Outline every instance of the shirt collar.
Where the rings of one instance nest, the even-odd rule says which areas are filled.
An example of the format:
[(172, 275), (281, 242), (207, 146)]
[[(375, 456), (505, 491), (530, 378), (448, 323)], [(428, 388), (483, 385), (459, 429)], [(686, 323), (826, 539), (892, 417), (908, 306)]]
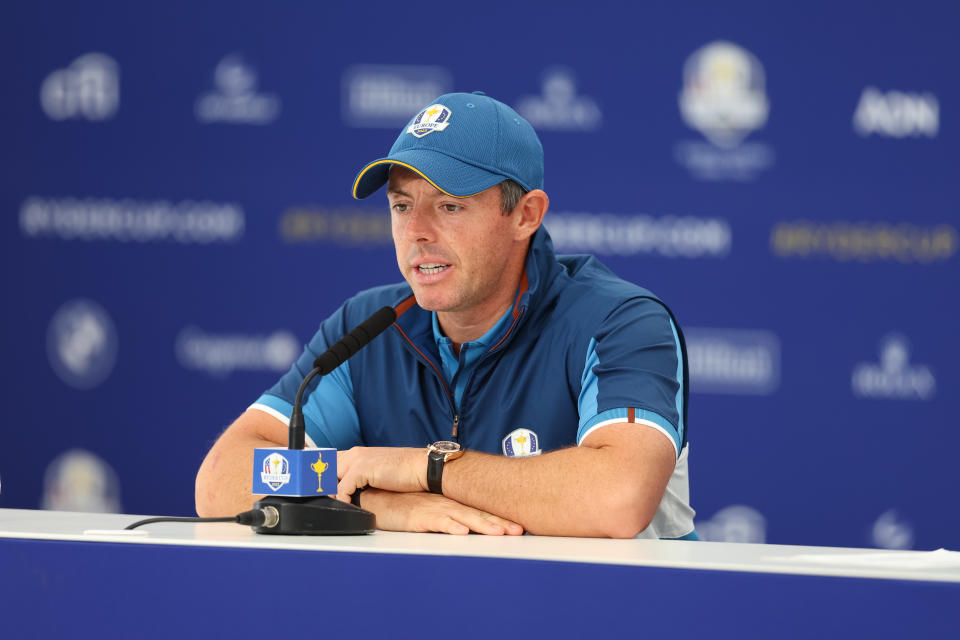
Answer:
[[(501, 335), (511, 321), (513, 308), (506, 309), (506, 311), (490, 330), (477, 339), (463, 344), (472, 345), (477, 345), (488, 347), (493, 345), (497, 336)], [(444, 335), (439, 324), (437, 313), (431, 311), (432, 319), (432, 325), (434, 338), (438, 346), (442, 344), (447, 344), (453, 341)]]

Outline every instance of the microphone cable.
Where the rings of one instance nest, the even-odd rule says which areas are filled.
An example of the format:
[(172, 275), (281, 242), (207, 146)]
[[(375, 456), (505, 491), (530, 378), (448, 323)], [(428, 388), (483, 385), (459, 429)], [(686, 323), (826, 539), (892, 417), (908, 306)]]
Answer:
[(220, 522), (230, 522), (243, 525), (272, 527), (276, 525), (279, 520), (279, 512), (274, 506), (267, 506), (259, 509), (254, 509), (240, 513), (235, 516), (219, 517), (154, 517), (141, 520), (126, 526), (123, 530), (131, 530), (144, 525), (162, 522), (178, 522), (197, 523)]

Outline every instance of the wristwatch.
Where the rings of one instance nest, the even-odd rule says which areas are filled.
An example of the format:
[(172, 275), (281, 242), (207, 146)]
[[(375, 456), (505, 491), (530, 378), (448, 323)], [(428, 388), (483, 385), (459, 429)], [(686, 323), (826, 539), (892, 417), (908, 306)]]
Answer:
[(459, 443), (448, 441), (439, 441), (432, 444), (427, 447), (428, 460), (427, 467), (427, 481), (430, 492), (442, 495), (442, 478), (444, 466), (446, 462), (454, 460), (462, 456), (465, 450)]

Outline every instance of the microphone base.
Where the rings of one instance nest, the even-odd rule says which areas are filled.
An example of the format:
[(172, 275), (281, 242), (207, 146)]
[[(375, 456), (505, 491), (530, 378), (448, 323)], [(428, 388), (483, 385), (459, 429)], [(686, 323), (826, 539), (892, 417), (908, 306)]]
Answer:
[(255, 503), (254, 510), (270, 506), (274, 507), (279, 513), (279, 521), (274, 527), (252, 526), (254, 532), (264, 534), (300, 535), (357, 535), (371, 533), (377, 528), (375, 514), (327, 496), (309, 497), (292, 497), (268, 496)]

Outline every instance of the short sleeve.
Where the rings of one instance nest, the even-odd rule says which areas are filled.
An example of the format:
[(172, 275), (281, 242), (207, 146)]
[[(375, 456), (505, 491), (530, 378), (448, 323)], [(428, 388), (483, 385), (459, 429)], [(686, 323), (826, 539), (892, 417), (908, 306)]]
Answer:
[(608, 424), (623, 422), (642, 423), (657, 429), (671, 440), (678, 456), (683, 442), (683, 361), (680, 337), (669, 313), (658, 301), (648, 298), (635, 298), (624, 302), (606, 317), (588, 344), (581, 380), (581, 390), (578, 398), (579, 420), (577, 439), (578, 445), (591, 432)]

